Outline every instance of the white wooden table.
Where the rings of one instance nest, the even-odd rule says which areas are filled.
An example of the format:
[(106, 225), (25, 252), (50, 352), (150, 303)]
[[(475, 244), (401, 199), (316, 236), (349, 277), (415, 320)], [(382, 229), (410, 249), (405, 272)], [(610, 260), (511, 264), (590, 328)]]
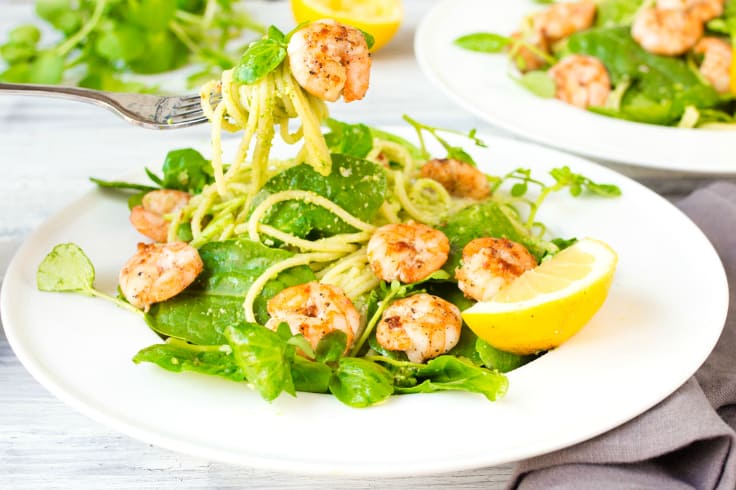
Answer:
[[(392, 485), (404, 488), (425, 488), (433, 485), (466, 488), (502, 488), (511, 474), (511, 465), (426, 477), (382, 480), (378, 474), (372, 479), (348, 479), (307, 477), (215, 463), (157, 448), (116, 433), (84, 417), (54, 398), (25, 371), (13, 354), (0, 329), (0, 488), (63, 488), (86, 489), (111, 488), (372, 488)], [(132, 128), (108, 112), (86, 105), (43, 99), (4, 96), (0, 98), (0, 278), (11, 255), (26, 235), (52, 213), (91, 187), (88, 176), (111, 178), (143, 165), (156, 167), (168, 149), (193, 145), (205, 146), (209, 136), (205, 127), (165, 133)], [(413, 34), (420, 17), (434, 2), (427, 0), (406, 0), (406, 18), (396, 39), (375, 57), (371, 88), (365, 101), (349, 105), (335, 104), (331, 112), (339, 119), (362, 121), (374, 125), (399, 124), (402, 112), (433, 124), (461, 129), (475, 127), (494, 134), (504, 134), (460, 110), (424, 78), (413, 58)], [(685, 175), (612, 165), (670, 198), (679, 197), (711, 179), (707, 176)], [(4, 40), (9, 27), (33, 20), (32, 4), (25, 0), (0, 0), (0, 40)], [(293, 24), (286, 2), (246, 2), (262, 22), (286, 26)], [(138, 144), (131, 148), (124, 144), (134, 133)]]

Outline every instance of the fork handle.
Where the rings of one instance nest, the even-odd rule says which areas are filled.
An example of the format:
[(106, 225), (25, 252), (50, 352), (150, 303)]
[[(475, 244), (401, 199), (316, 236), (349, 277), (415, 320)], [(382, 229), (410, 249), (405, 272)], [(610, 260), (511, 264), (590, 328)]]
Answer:
[(0, 83), (0, 93), (8, 93), (18, 95), (37, 95), (54, 97), (86, 101), (97, 101), (97, 103), (108, 106), (105, 92), (75, 87), (51, 85), (26, 84), (6, 83)]

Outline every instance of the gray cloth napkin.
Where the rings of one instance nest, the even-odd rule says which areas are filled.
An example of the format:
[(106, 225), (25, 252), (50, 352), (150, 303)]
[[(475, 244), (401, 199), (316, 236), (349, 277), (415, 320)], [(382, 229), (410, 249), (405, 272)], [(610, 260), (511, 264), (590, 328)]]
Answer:
[(690, 217), (710, 239), (720, 256), (729, 279), (730, 305), (725, 328), (713, 352), (693, 377), (668, 398), (635, 419), (598, 437), (575, 446), (521, 462), (517, 466), (508, 488), (523, 490), (550, 489), (727, 489), (736, 489), (736, 361), (736, 186), (728, 183), (715, 183), (694, 193), (679, 203), (680, 209)]

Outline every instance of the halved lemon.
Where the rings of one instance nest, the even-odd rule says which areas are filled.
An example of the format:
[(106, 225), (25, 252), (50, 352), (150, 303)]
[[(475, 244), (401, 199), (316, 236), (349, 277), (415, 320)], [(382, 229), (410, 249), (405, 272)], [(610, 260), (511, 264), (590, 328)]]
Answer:
[(330, 18), (342, 23), (354, 26), (371, 34), (376, 42), (370, 51), (376, 51), (385, 45), (396, 33), (403, 17), (403, 12), (401, 0), (291, 0), (291, 6), (293, 14), (297, 23), (319, 20), (325, 18)]
[(526, 272), (498, 293), (491, 301), (479, 302), (461, 314), (469, 327), (481, 338), (498, 349), (524, 355), (557, 347), (580, 330), (600, 308), (606, 299), (617, 264), (617, 255), (606, 243), (586, 237), (535, 268)]

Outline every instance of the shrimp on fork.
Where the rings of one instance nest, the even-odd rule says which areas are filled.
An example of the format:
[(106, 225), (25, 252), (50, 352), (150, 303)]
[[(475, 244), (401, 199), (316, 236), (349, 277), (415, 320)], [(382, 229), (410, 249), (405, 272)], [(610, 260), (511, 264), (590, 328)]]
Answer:
[(368, 89), (370, 74), (371, 58), (365, 38), (361, 31), (353, 27), (344, 25), (329, 18), (313, 22), (294, 33), (289, 42), (287, 49), (292, 74), (298, 83), (310, 94), (327, 101), (334, 102), (342, 95), (346, 103), (362, 99)]

